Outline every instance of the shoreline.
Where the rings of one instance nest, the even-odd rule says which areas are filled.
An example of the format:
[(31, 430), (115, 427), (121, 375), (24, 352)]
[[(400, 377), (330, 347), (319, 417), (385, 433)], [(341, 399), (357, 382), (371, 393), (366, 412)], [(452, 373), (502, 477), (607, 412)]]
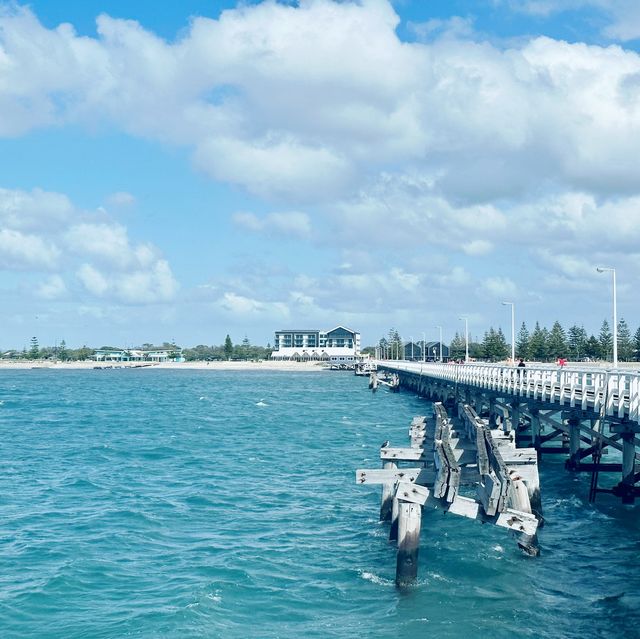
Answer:
[(79, 362), (0, 361), (0, 370), (29, 370), (33, 369), (44, 370), (83, 370), (124, 368), (178, 370), (245, 371), (254, 370), (300, 372), (317, 372), (328, 370), (324, 362), (311, 362), (277, 361), (266, 360), (264, 361), (217, 361), (205, 362), (201, 361), (187, 362), (162, 362), (158, 363), (144, 362), (105, 362), (87, 361)]

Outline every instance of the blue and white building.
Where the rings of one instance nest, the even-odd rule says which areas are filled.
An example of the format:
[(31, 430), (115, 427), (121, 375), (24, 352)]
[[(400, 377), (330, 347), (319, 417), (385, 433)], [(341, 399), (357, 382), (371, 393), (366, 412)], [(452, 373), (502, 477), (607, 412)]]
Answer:
[(322, 361), (342, 363), (352, 363), (360, 359), (360, 333), (342, 326), (338, 326), (330, 330), (326, 331), (314, 329), (295, 329), (279, 330), (275, 332), (274, 349), (270, 358), (276, 360), (315, 361)]

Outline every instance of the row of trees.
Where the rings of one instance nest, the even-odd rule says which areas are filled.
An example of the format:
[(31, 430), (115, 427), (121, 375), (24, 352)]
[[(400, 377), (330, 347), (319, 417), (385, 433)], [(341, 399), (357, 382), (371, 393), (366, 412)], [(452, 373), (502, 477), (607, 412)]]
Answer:
[[(182, 350), (182, 355), (187, 361), (206, 360), (210, 361), (217, 360), (239, 359), (244, 360), (264, 359), (270, 356), (272, 350), (269, 344), (265, 347), (252, 345), (246, 335), (240, 344), (233, 344), (231, 337), (227, 335), (223, 344), (210, 346), (200, 345)], [(40, 347), (37, 337), (32, 337), (28, 350), (25, 346), (22, 351), (9, 351), (2, 356), (6, 358), (34, 360), (84, 361), (92, 358), (97, 350), (119, 350), (119, 348), (110, 346), (103, 346), (99, 349), (83, 346), (77, 349), (68, 348), (63, 339), (59, 345)], [(179, 354), (181, 349), (174, 343), (164, 342), (161, 347), (146, 343), (126, 350), (150, 350), (154, 348), (168, 349), (176, 358)]]
[(208, 361), (221, 360), (259, 360), (268, 358), (271, 355), (272, 349), (268, 343), (266, 347), (252, 345), (246, 335), (241, 343), (234, 345), (229, 335), (227, 335), (224, 344), (215, 346), (199, 345), (192, 348), (186, 348), (181, 352), (187, 361), (193, 361), (204, 360)]
[[(583, 326), (573, 325), (566, 331), (557, 320), (550, 330), (537, 323), (531, 332), (523, 321), (516, 338), (516, 356), (529, 360), (544, 361), (552, 361), (562, 358), (573, 360), (592, 359), (612, 360), (613, 350), (613, 337), (608, 320), (603, 320), (598, 336), (588, 334)], [(511, 347), (501, 329), (495, 330), (492, 326), (485, 334), (482, 342), (469, 341), (469, 353), (472, 358), (496, 361), (510, 357)], [(618, 360), (623, 361), (631, 361), (640, 360), (640, 327), (633, 336), (625, 319), (618, 321), (617, 334)], [(450, 345), (452, 358), (465, 357), (465, 338), (457, 333)]]

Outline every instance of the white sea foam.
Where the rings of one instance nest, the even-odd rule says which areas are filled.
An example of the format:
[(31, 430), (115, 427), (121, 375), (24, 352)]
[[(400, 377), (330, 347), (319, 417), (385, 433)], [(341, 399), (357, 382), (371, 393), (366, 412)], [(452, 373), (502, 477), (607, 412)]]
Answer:
[(259, 406), (263, 407), (268, 406), (268, 404), (262, 400), (261, 400), (254, 405)]
[(360, 571), (360, 576), (364, 579), (373, 583), (377, 585), (386, 586), (393, 586), (394, 582), (388, 579), (386, 579), (367, 571)]

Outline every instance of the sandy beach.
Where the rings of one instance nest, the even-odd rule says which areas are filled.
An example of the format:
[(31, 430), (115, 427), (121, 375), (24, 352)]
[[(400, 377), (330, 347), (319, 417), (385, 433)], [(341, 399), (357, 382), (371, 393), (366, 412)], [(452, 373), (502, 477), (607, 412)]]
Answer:
[(237, 371), (259, 370), (301, 372), (322, 371), (327, 370), (326, 364), (317, 362), (273, 361), (268, 360), (262, 361), (220, 361), (204, 362), (200, 361), (176, 363), (172, 362), (157, 363), (127, 362), (117, 362), (109, 363), (90, 361), (60, 362), (42, 361), (20, 361), (0, 360), (0, 370), (7, 369), (20, 370), (41, 369), (70, 370), (102, 368), (134, 368), (183, 370), (196, 369), (218, 371), (239, 370)]

